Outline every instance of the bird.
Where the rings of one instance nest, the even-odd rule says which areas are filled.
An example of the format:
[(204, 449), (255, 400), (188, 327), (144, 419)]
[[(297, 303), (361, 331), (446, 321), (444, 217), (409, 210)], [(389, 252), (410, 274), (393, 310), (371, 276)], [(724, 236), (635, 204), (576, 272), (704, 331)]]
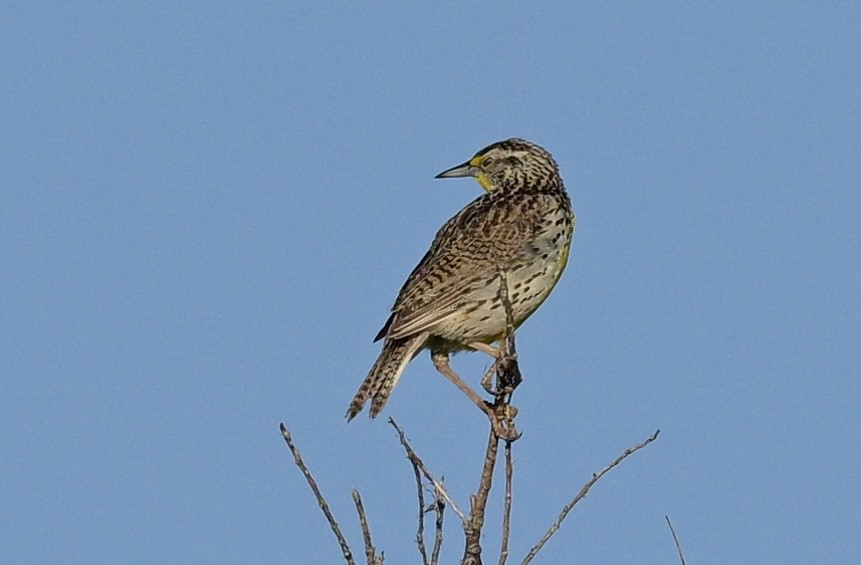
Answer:
[(348, 422), (356, 417), (370, 400), (369, 416), (374, 418), (381, 412), (409, 362), (427, 348), (435, 368), (465, 392), (481, 407), (484, 403), (449, 366), (449, 355), (462, 351), (495, 352), (492, 344), (502, 338), (506, 330), (507, 316), (499, 283), (504, 280), (515, 328), (520, 326), (548, 297), (566, 268), (575, 225), (575, 215), (556, 162), (547, 149), (524, 139), (512, 138), (487, 145), (466, 162), (439, 173), (437, 179), (473, 177), (485, 191), (444, 224), (436, 234), (429, 249), (402, 286), (387, 321), (374, 340), (383, 340), (382, 350), (349, 406), (346, 415)]

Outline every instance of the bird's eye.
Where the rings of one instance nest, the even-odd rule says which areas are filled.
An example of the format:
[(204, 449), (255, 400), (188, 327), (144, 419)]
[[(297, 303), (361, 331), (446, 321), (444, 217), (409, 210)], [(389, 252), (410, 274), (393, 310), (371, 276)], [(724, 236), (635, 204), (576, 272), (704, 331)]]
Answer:
[(482, 163), (482, 167), (487, 167), (494, 163), (494, 158), (488, 156), (483, 159)]

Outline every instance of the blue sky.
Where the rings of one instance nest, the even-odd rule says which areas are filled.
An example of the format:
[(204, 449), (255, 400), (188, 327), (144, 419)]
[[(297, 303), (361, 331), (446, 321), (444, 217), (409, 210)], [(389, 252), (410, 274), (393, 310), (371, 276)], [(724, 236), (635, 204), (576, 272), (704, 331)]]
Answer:
[[(543, 144), (556, 156), (573, 199), (578, 220), (569, 268), (553, 295), (517, 335), (525, 381), (515, 397), (523, 439), (517, 443), (512, 555), (519, 561), (586, 479), (624, 449), (661, 428), (661, 439), (600, 481), (542, 553), (544, 563), (673, 563), (677, 558), (663, 517), (670, 514), (691, 563), (861, 562), (859, 467), (861, 463), (861, 226), (861, 9), (851, 3), (741, 2), (726, 4), (549, 3), (544, 6), (439, 3), (434, 7), (385, 3), (299, 6), (281, 2), (247, 7), (139, 3), (54, 5), (21, 2), (0, 7), (0, 320), (0, 409), (6, 429), (0, 437), (0, 553), (4, 562), (337, 563), (339, 550), (277, 430), (278, 421), (289, 426), (356, 550), (361, 546), (349, 488), (361, 489), (378, 546), (392, 563), (416, 563), (413, 475), (389, 425), (362, 417), (347, 426), (342, 413), (380, 349), (372, 341), (403, 281), (441, 224), (481, 191), (475, 182), (432, 179), (493, 141), (519, 135)], [(442, 476), (462, 507), (476, 486), (487, 423), (421, 356), (412, 362), (383, 415), (397, 418), (430, 468)], [(474, 385), (487, 364), (480, 355), (460, 355), (453, 364)], [(498, 552), (500, 496), (491, 500), (485, 554)], [(445, 562), (461, 554), (461, 536), (451, 514)]]

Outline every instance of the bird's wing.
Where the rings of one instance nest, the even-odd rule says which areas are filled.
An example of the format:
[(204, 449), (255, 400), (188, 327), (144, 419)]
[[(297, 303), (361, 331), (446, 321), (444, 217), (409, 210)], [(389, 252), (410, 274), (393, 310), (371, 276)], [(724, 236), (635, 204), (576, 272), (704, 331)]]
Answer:
[(428, 265), (432, 269), (423, 269), (409, 279), (393, 309), (392, 317), (386, 333), (389, 338), (400, 338), (427, 330), (450, 316), (457, 314), (469, 301), (471, 291), (479, 281), (488, 281), (496, 276), (495, 267), (490, 261), (483, 265), (471, 260), (468, 265), (458, 261), (450, 254), (437, 254), (434, 261)]
[(461, 312), (476, 298), (475, 292), (497, 281), (499, 265), (516, 258), (518, 242), (523, 240), (523, 231), (533, 227), (523, 222), (500, 222), (488, 196), (484, 195), (474, 201), (444, 225), (437, 234), (431, 247), (407, 279), (392, 309), (392, 316), (379, 337), (401, 338), (428, 330), (446, 318)]

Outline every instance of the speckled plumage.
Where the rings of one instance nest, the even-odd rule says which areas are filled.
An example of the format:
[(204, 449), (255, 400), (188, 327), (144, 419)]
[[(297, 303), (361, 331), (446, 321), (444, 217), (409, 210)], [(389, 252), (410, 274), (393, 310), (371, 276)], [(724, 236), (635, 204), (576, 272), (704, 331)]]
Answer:
[(375, 339), (384, 339), (383, 350), (347, 410), (347, 419), (355, 417), (370, 398), (372, 418), (379, 414), (409, 361), (423, 349), (442, 355), (469, 348), (468, 343), (494, 343), (505, 331), (506, 315), (499, 296), (500, 268), (505, 271), (515, 324), (519, 326), (538, 308), (551, 292), (565, 268), (574, 227), (574, 214), (555, 161), (545, 149), (523, 139), (508, 139), (481, 149), (469, 162), (441, 173), (438, 177), (474, 176), (486, 191), (452, 218), (438, 231), (430, 248), (405, 282), (392, 309), (392, 315)]

